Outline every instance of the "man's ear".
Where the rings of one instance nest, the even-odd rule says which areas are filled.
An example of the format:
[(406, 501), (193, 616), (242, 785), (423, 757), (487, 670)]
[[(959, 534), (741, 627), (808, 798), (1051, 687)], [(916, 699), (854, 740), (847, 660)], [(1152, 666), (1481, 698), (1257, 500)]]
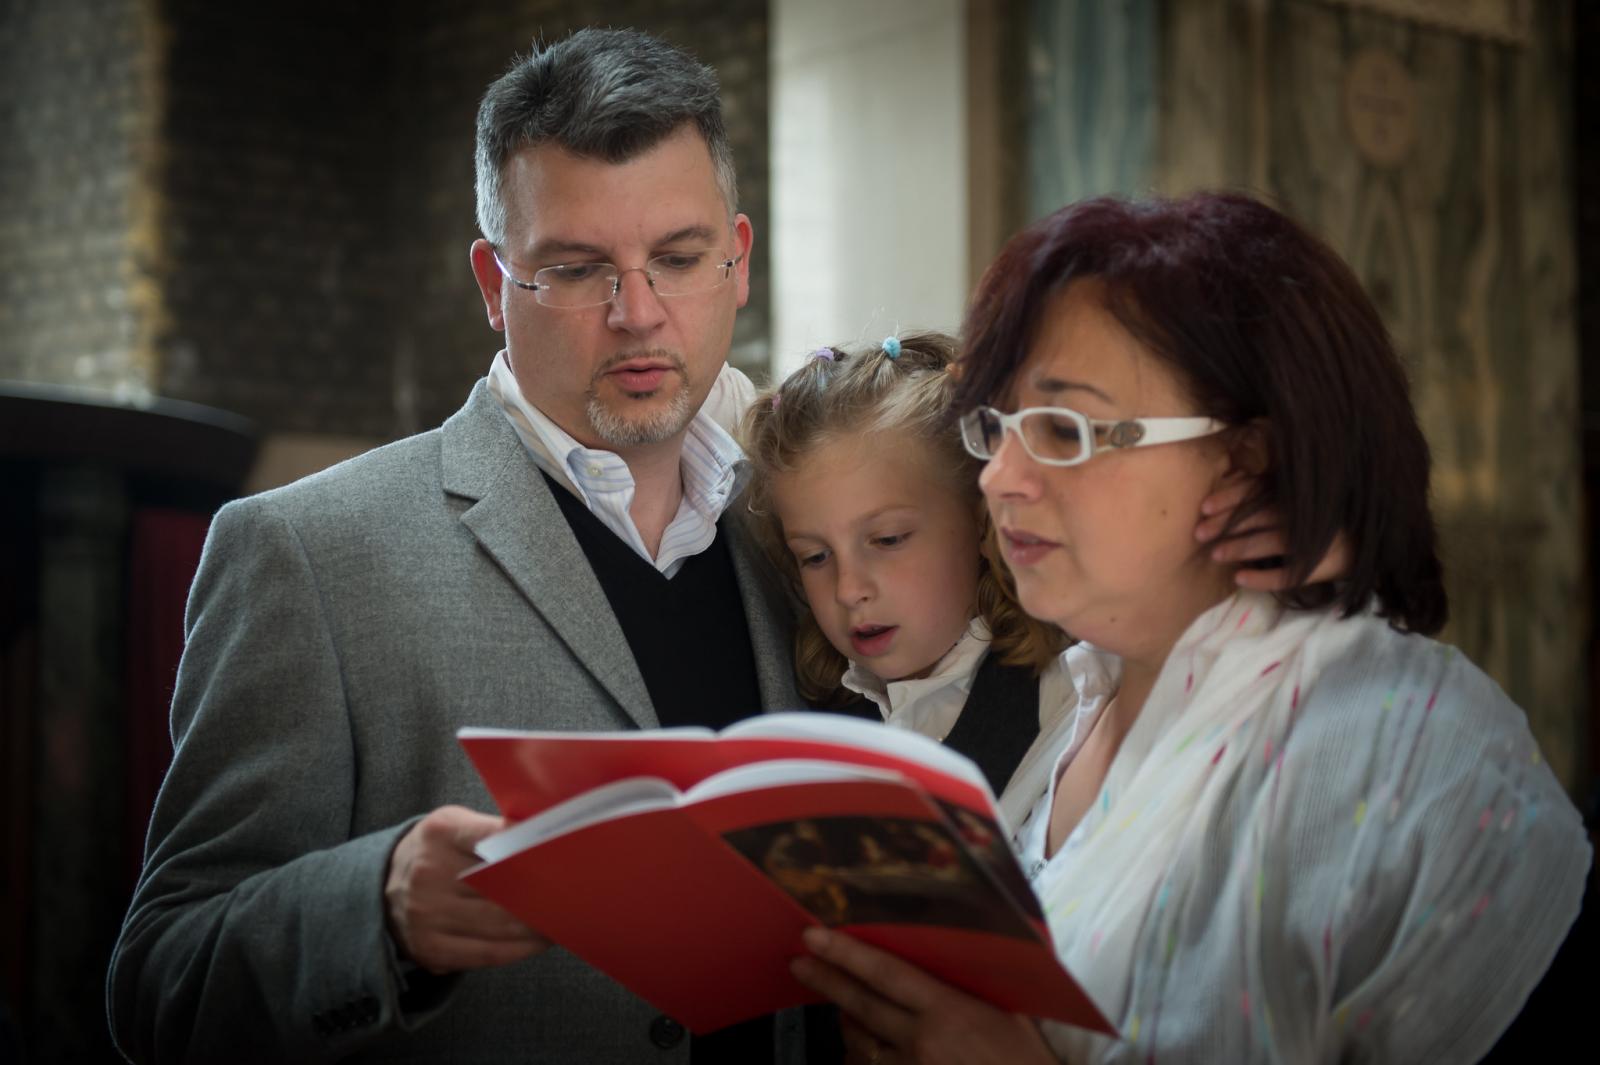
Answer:
[(493, 244), (480, 237), (472, 243), (469, 254), (472, 269), (486, 307), (488, 322), (494, 330), (504, 332), (505, 326), (502, 300), (504, 279), (494, 258)]
[(741, 259), (735, 269), (735, 277), (737, 289), (737, 307), (745, 307), (749, 297), (749, 272), (754, 238), (753, 227), (748, 217), (742, 213), (735, 215), (733, 226), (735, 254)]

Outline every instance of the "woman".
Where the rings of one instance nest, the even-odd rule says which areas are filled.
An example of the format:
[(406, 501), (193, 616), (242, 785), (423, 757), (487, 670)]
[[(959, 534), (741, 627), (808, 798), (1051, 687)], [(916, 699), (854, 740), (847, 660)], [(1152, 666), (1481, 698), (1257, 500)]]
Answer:
[[(1059, 954), (1123, 1034), (1120, 1041), (1000, 1013), (871, 948), (836, 934), (816, 933), (796, 975), (845, 1009), (852, 1055), (864, 1061), (1474, 1061), (1489, 1049), (1539, 978), (1576, 913), (1590, 854), (1577, 814), (1540, 758), (1521, 711), (1458, 652), (1430, 640), (1447, 615), (1427, 495), (1429, 460), (1393, 346), (1353, 274), (1332, 252), (1280, 213), (1242, 196), (1201, 195), (1174, 202), (1088, 201), (1062, 210), (1013, 239), (983, 280), (969, 316), (958, 406), (968, 447), (988, 461), (980, 481), (1024, 608), (1084, 641), (1065, 655), (1077, 693), (1076, 720), (1048, 791), (1022, 829), (1025, 864), (1045, 905)], [(1341, 528), (1354, 549), (1345, 580), (1279, 596), (1235, 589), (1232, 573), (1197, 544), (1184, 519), (1208, 493), (1251, 485), (1235, 524), (1268, 507), (1282, 515), (1290, 582), (1307, 575)]]

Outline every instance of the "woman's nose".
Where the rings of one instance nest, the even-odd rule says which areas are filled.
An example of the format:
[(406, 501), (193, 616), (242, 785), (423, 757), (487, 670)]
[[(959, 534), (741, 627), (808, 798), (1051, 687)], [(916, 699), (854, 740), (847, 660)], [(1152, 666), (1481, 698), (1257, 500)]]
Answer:
[(1037, 495), (1038, 483), (1036, 464), (1027, 453), (1014, 431), (1007, 429), (1003, 433), (999, 447), (980, 471), (979, 486), (985, 496), (992, 502), (1002, 499), (1029, 498)]

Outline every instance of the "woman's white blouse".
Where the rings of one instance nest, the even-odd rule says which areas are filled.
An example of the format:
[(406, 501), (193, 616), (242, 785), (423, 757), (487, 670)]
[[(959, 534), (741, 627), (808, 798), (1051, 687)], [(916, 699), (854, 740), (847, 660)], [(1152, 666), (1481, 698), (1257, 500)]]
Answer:
[(1055, 782), (1119, 682), (1116, 657), (1083, 644), (1062, 657), (1077, 693), (1047, 787), (1020, 831), (1023, 860), (1043, 903), (1060, 956), (1124, 1036), (1119, 1042), (1053, 1023), (1044, 1028), (1057, 1055), (1071, 1062), (1472, 1062), (1488, 1051), (1543, 973), (1578, 911), (1591, 852), (1577, 812), (1542, 760), (1520, 709), (1458, 651), (1426, 638), (1398, 633), (1372, 614), (1342, 620), (1332, 611), (1286, 611), (1269, 595), (1241, 592), (1200, 617), (1179, 641), (1110, 767), (1099, 796), (1055, 855), (1043, 855)]

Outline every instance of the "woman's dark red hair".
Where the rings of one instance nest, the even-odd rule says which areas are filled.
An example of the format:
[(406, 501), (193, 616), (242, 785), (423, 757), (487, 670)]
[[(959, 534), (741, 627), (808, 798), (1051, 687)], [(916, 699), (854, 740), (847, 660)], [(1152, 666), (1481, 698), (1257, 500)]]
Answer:
[(1364, 609), (1374, 598), (1393, 625), (1429, 635), (1442, 628), (1448, 612), (1428, 495), (1430, 455), (1410, 400), (1406, 377), (1383, 323), (1352, 271), (1330, 248), (1280, 212), (1242, 194), (1203, 193), (1176, 200), (1093, 199), (1067, 206), (1012, 238), (980, 283), (966, 321), (956, 409), (1003, 403), (1053, 297), (1077, 280), (1094, 278), (1103, 284), (1106, 309), (1143, 345), (1175, 371), (1202, 413), (1239, 427), (1263, 419), (1270, 443), (1270, 467), (1251, 499), (1234, 514), (1234, 526), (1265, 506), (1274, 508), (1284, 525), (1289, 579), (1301, 586), (1342, 529), (1353, 551), (1350, 572), (1337, 583), (1302, 587), (1284, 598), (1298, 608), (1336, 603), (1348, 614)]

